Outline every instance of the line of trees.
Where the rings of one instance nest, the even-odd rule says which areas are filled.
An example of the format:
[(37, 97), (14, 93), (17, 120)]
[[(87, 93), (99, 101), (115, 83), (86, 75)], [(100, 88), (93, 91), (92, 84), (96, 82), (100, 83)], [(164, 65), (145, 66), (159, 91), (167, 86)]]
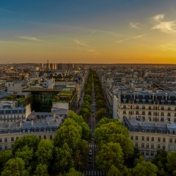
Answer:
[(98, 76), (97, 77), (97, 73), (94, 71), (92, 71), (93, 78), (94, 84), (95, 95), (96, 107), (96, 116), (97, 120), (99, 120), (103, 117), (106, 116), (107, 112), (106, 104), (104, 95), (101, 83)]
[(86, 121), (88, 122), (88, 120), (91, 114), (91, 110), (92, 96), (92, 71), (89, 71), (89, 72), (86, 83), (85, 82), (84, 89), (84, 94), (83, 101), (80, 111), (80, 113), (78, 114), (82, 115), (82, 116), (85, 120)]
[(79, 176), (83, 175), (78, 171), (84, 170), (86, 164), (86, 160), (88, 151), (88, 143), (87, 141), (90, 135), (90, 130), (87, 124), (82, 117), (71, 111), (68, 116), (60, 127), (57, 131), (54, 140), (50, 140), (44, 139), (40, 140), (38, 137), (30, 135), (29, 136), (25, 136), (16, 140), (11, 150), (0, 151), (0, 167), (2, 176), (11, 176), (9, 175), (18, 176), (27, 176), (31, 175), (38, 176), (48, 176), (49, 174), (62, 176), (63, 175), (70, 176), (72, 175)]
[(140, 153), (138, 149), (134, 147), (129, 135), (127, 128), (121, 123), (118, 120), (106, 118), (107, 110), (102, 88), (101, 83), (95, 71), (92, 71), (93, 78), (94, 82), (97, 109), (96, 114), (97, 120), (100, 120), (95, 130), (95, 138), (99, 149), (96, 158), (96, 163), (98, 167), (106, 172), (108, 176), (156, 176), (176, 175), (176, 152), (167, 152), (163, 150), (158, 150), (157, 154), (152, 161), (146, 161)]
[(95, 137), (98, 147), (98, 152), (96, 158), (96, 162), (98, 167), (106, 172), (108, 176), (142, 176), (153, 176), (157, 175), (158, 170), (156, 166), (152, 163), (149, 161), (145, 161), (142, 157), (137, 150), (135, 150), (127, 129), (122, 123), (117, 120), (114, 119), (102, 118), (97, 125), (96, 129), (95, 130)]

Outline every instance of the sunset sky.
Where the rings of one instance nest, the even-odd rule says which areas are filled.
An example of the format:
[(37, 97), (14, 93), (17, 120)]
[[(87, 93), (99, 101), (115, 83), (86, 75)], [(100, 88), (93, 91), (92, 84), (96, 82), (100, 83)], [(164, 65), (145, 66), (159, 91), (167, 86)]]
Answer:
[(0, 63), (31, 62), (46, 62), (47, 59), (51, 62), (69, 62), (73, 63), (77, 62), (86, 63), (172, 63), (176, 64), (176, 0), (0, 0)]

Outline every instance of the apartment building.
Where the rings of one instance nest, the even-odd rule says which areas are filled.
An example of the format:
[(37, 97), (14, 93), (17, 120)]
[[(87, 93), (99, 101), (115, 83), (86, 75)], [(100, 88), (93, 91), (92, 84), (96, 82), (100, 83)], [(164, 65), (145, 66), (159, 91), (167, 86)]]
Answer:
[(157, 150), (162, 149), (169, 151), (176, 151), (176, 92), (160, 91), (153, 92), (151, 91), (142, 91), (136, 92), (128, 91), (124, 91), (120, 90), (117, 95), (114, 95), (114, 107), (113, 111), (114, 118), (116, 118), (123, 122), (129, 130), (132, 141), (133, 139), (134, 146), (138, 148), (145, 157), (146, 158), (152, 158), (156, 154)]
[(40, 138), (41, 139), (53, 139), (56, 133), (56, 131), (62, 123), (65, 117), (67, 117), (68, 111), (68, 105), (64, 103), (59, 103), (55, 104), (54, 102), (51, 112), (33, 112), (28, 116), (26, 120), (14, 121), (10, 121), (12, 122), (5, 121), (0, 123), (0, 150), (4, 150), (9, 149), (11, 148), (13, 144), (17, 139), (27, 135), (34, 135)]

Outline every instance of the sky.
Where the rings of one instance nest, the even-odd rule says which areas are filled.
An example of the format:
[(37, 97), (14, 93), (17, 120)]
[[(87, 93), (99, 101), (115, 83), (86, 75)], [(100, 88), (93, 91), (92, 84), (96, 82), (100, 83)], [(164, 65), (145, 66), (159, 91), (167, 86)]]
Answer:
[(176, 64), (176, 0), (0, 0), (0, 63), (45, 62), (66, 63), (161, 63)]

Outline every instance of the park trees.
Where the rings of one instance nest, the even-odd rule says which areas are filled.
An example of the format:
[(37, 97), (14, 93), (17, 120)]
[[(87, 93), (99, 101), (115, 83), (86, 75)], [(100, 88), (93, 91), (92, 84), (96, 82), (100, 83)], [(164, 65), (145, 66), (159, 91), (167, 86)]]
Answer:
[(111, 167), (113, 165), (118, 168), (122, 168), (123, 162), (124, 162), (123, 159), (123, 154), (121, 146), (117, 143), (109, 142), (111, 143), (103, 144), (102, 146), (97, 154), (96, 159), (98, 165), (100, 169), (102, 169), (106, 171), (108, 171)]
[(143, 161), (136, 163), (138, 164), (134, 167), (133, 171), (133, 175), (136, 176), (157, 176), (157, 172), (158, 170), (157, 166), (152, 163), (149, 161), (144, 161), (143, 159)]
[(53, 145), (52, 141), (48, 140), (41, 140), (39, 144), (38, 143), (38, 147), (36, 153), (37, 158), (39, 163), (45, 164), (48, 165), (52, 158), (53, 152)]
[(129, 136), (128, 131), (123, 125), (122, 123), (117, 120), (112, 119), (102, 118), (97, 125), (97, 126), (95, 130), (95, 138), (98, 145), (99, 151), (96, 158), (97, 164), (100, 168), (106, 171), (109, 171), (112, 166), (114, 166), (121, 171), (122, 171), (123, 165), (125, 160), (127, 160), (133, 155), (134, 149), (133, 144)]
[(1, 174), (3, 176), (28, 176), (28, 174), (26, 170), (25, 169), (25, 165), (24, 161), (20, 158), (13, 158), (9, 160), (8, 160), (4, 168), (4, 169)]

